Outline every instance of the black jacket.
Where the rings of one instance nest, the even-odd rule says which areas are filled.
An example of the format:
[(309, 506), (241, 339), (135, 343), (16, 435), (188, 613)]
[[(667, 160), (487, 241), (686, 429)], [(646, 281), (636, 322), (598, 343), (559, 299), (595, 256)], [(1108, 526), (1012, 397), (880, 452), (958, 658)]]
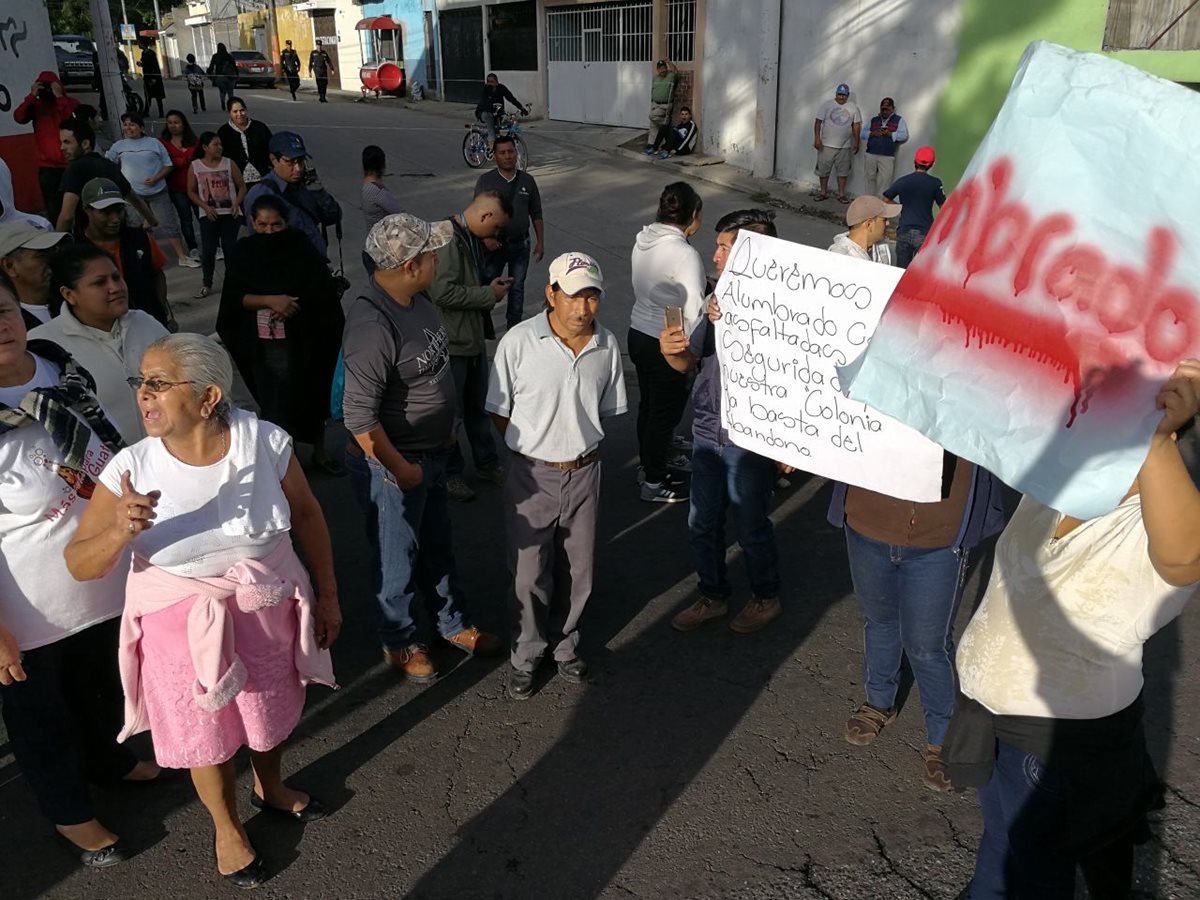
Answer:
[(269, 143), (272, 135), (270, 129), (260, 121), (251, 119), (245, 134), (249, 154), (243, 146), (241, 133), (228, 122), (221, 125), (217, 132), (222, 144), (223, 155), (236, 163), (241, 171), (245, 173), (247, 161), (252, 162), (261, 177), (272, 171), (269, 155)]

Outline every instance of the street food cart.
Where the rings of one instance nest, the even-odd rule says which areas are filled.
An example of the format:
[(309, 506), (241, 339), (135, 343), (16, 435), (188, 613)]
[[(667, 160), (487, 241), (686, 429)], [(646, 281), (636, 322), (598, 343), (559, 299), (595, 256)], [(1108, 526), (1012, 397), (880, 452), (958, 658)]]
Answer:
[(377, 99), (383, 94), (391, 96), (403, 96), (406, 86), (406, 78), (403, 62), (402, 26), (389, 16), (379, 16), (361, 19), (355, 26), (359, 39), (362, 62), (359, 73), (364, 100), (371, 91)]

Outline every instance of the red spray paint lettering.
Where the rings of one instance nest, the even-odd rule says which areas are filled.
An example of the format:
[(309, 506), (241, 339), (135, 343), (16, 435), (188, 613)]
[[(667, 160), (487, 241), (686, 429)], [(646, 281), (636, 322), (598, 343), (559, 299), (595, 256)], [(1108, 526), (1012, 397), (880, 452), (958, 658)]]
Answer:
[(1012, 160), (1002, 157), (990, 164), (983, 176), (970, 179), (951, 195), (932, 228), (923, 249), (897, 287), (887, 312), (917, 312), (917, 305), (934, 304), (945, 322), (963, 326), (967, 346), (999, 345), (1062, 372), (1064, 382), (1072, 385), (1075, 396), (1067, 426), (1087, 410), (1089, 398), (1103, 385), (1106, 370), (1140, 356), (1171, 367), (1195, 348), (1200, 335), (1200, 298), (1189, 289), (1168, 282), (1178, 254), (1178, 241), (1172, 229), (1161, 225), (1149, 228), (1142, 263), (1136, 266), (1111, 261), (1102, 248), (1081, 241), (1072, 216), (1060, 211), (1037, 218), (1027, 205), (1008, 196), (1015, 174)]

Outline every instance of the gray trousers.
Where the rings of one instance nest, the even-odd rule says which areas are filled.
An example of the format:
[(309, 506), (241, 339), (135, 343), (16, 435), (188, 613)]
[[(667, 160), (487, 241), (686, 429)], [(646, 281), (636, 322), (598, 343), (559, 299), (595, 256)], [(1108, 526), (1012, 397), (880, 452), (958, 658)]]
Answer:
[(599, 460), (572, 471), (561, 471), (535, 463), (514, 453), (510, 454), (504, 494), (509, 565), (513, 580), (513, 640), (510, 659), (514, 669), (532, 673), (552, 640), (555, 661), (569, 661), (577, 656), (579, 620), (592, 590), (595, 536), (601, 469)]
[(658, 134), (658, 129), (670, 123), (671, 103), (658, 103), (652, 102), (650, 106), (649, 117), (650, 125), (647, 138), (647, 145), (651, 146), (654, 144)]

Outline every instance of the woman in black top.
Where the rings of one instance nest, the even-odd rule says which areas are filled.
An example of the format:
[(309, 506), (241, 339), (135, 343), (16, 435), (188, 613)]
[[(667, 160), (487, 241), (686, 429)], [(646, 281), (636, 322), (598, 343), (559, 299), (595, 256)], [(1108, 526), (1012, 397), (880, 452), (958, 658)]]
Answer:
[(216, 131), (222, 142), (224, 156), (236, 163), (248, 188), (272, 171), (268, 148), (272, 133), (264, 123), (250, 118), (245, 101), (238, 97), (230, 96), (227, 107), (230, 119)]
[(232, 96), (237, 77), (237, 69), (236, 62), (228, 51), (224, 43), (218, 43), (216, 52), (211, 59), (207, 71), (218, 91), (219, 97), (219, 104), (222, 110), (226, 110), (228, 102)]
[(345, 321), (337, 289), (325, 261), (301, 231), (287, 227), (287, 207), (276, 195), (266, 194), (255, 200), (250, 211), (253, 233), (239, 241), (227, 258), (216, 329), (261, 410), (261, 417), (287, 430), (297, 442), (313, 444), (313, 462), (330, 474), (342, 474), (342, 467), (326, 453), (324, 437), (325, 423), (329, 413), (331, 389)]

